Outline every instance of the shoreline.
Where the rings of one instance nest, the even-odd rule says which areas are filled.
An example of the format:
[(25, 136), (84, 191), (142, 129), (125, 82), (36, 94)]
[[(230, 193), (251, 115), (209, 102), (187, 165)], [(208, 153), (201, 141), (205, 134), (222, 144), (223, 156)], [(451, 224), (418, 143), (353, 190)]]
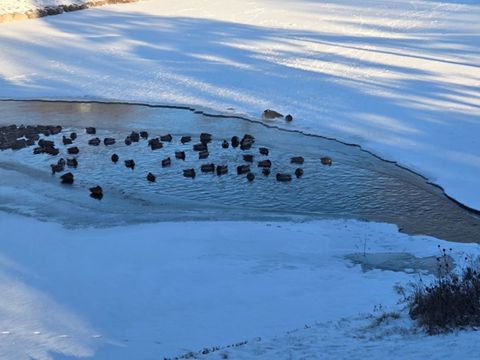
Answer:
[(48, 16), (60, 15), (64, 13), (71, 12), (108, 5), (117, 4), (124, 4), (137, 2), (140, 0), (93, 0), (78, 4), (65, 4), (50, 6), (45, 6), (39, 7), (22, 12), (12, 12), (0, 14), (0, 24), (26, 20), (36, 19)]

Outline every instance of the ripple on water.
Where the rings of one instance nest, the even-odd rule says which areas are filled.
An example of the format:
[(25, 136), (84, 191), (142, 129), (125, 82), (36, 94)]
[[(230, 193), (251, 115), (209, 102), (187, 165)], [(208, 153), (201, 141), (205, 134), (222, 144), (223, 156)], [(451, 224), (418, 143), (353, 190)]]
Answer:
[[(394, 223), (407, 233), (430, 235), (453, 241), (479, 241), (479, 219), (447, 198), (440, 189), (426, 183), (425, 179), (392, 163), (383, 161), (358, 148), (322, 138), (267, 127), (261, 124), (234, 118), (213, 118), (187, 110), (117, 104), (46, 102), (0, 102), (2, 113), (0, 124), (62, 124), (64, 132), (53, 137), (62, 154), (54, 158), (48, 155), (32, 155), (32, 148), (15, 151), (0, 152), (1, 192), (2, 209), (60, 221), (68, 225), (112, 225), (127, 222), (192, 219), (252, 219), (299, 216), (303, 218), (349, 218)], [(70, 157), (61, 143), (61, 137), (73, 130), (79, 134), (73, 145), (80, 146), (78, 169), (70, 169), (75, 175), (75, 184), (69, 187), (59, 185), (58, 175), (50, 175), (50, 165), (60, 157)], [(164, 143), (163, 149), (152, 151), (145, 139), (126, 147), (123, 140), (133, 130), (146, 130), (153, 137), (172, 133), (173, 141)], [(245, 151), (231, 147), (224, 149), (221, 142), (246, 133), (252, 134), (255, 138), (254, 147)], [(203, 131), (213, 134), (208, 159), (198, 160), (198, 152), (191, 150)], [(255, 155), (251, 169), (256, 179), (250, 183), (244, 175), (237, 175), (236, 166), (246, 163), (242, 157), (246, 154)], [(228, 174), (222, 176), (200, 172), (200, 165), (209, 163), (229, 166)], [(117, 140), (113, 146), (88, 146), (88, 140), (97, 136), (101, 138), (111, 137)], [(102, 185), (105, 196), (101, 202), (88, 198), (88, 187)], [(265, 177), (255, 164), (264, 158), (272, 161), (271, 175)], [(281, 183), (274, 180), (277, 172), (292, 174), (292, 181)], [(188, 168), (196, 168), (196, 179), (185, 178), (182, 170)], [(333, 159), (333, 166), (321, 165), (320, 157), (328, 155)], [(289, 163), (292, 156), (301, 156), (306, 159), (303, 165)], [(134, 171), (123, 166), (125, 159), (134, 159), (136, 164)], [(84, 129), (88, 126), (97, 126), (97, 135), (87, 135)], [(175, 159), (175, 151), (186, 151), (186, 160)], [(172, 166), (162, 167), (160, 160), (171, 157)], [(156, 175), (156, 182), (147, 182), (146, 177), (149, 171)], [(181, 136), (192, 136), (192, 142), (184, 144), (180, 142)], [(298, 180), (293, 172), (300, 167), (305, 173)], [(269, 148), (269, 156), (259, 154), (259, 147)], [(117, 164), (112, 163), (110, 156), (115, 153), (121, 158)]]

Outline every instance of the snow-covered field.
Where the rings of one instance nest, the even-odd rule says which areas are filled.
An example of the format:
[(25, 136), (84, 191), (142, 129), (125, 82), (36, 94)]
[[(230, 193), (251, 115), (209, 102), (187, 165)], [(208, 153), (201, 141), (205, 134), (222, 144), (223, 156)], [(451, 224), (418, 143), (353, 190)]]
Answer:
[[(475, 1), (375, 1), (333, 0), (329, 1), (149, 0), (140, 3), (105, 7), (41, 19), (0, 25), (0, 98), (80, 98), (195, 105), (223, 113), (229, 109), (257, 118), (266, 107), (294, 115), (294, 127), (303, 131), (325, 135), (360, 144), (387, 158), (411, 167), (442, 186), (452, 196), (470, 206), (480, 208), (479, 176), (480, 172), (480, 46), (480, 5)], [(236, 222), (163, 223), (103, 229), (64, 229), (61, 225), (0, 213), (0, 359), (156, 359), (249, 340), (248, 344), (218, 351), (206, 357), (239, 359), (356, 358), (476, 358), (480, 350), (476, 332), (468, 331), (433, 338), (413, 331), (393, 286), (418, 279), (418, 272), (432, 269), (432, 256), (438, 255), (437, 244), (452, 249), (455, 259), (479, 254), (478, 245), (447, 244), (437, 239), (401, 235), (393, 225), (343, 221), (262, 223)], [(381, 315), (383, 311), (400, 311), (402, 318), (373, 328), (371, 314)], [(352, 254), (375, 263), (379, 268), (365, 272), (345, 257)], [(406, 252), (413, 255), (401, 268), (395, 268)]]
[[(419, 274), (377, 270), (365, 272), (344, 257), (353, 253), (383, 254), (385, 268), (395, 268), (395, 263), (387, 261), (400, 253), (411, 253), (420, 258), (440, 254), (437, 245), (452, 247), (454, 258), (462, 259), (465, 253), (479, 254), (477, 245), (448, 244), (431, 238), (411, 237), (397, 233), (394, 226), (350, 221), (328, 221), (305, 223), (227, 223), (201, 222), (152, 224), (106, 229), (67, 230), (59, 225), (2, 214), (0, 221), (2, 232), (0, 266), (0, 359), (49, 359), (49, 352), (56, 353), (55, 359), (87, 357), (98, 359), (156, 359), (201, 350), (205, 347), (225, 346), (247, 340), (250, 344), (215, 354), (219, 356), (228, 351), (231, 359), (260, 357), (266, 359), (331, 358), (358, 358), (359, 354), (402, 358), (429, 354), (433, 349), (447, 359), (453, 354), (464, 359), (480, 350), (480, 342), (471, 340), (474, 334), (466, 332), (454, 336), (429, 339), (426, 335), (412, 333), (411, 323), (401, 319), (386, 327), (361, 330), (372, 322), (366, 315), (374, 313), (374, 306), (382, 305), (384, 312), (401, 309), (393, 286), (417, 279)], [(427, 270), (432, 268), (431, 264), (411, 261), (411, 266)], [(292, 335), (286, 333), (298, 328)]]
[(480, 34), (480, 5), (475, 1), (367, 1), (341, 0), (324, 2), (314, 1), (246, 1), (194, 0), (156, 1), (152, 0), (133, 4), (110, 6), (33, 21), (2, 25), (0, 37), (0, 97), (99, 98), (207, 106), (219, 111), (232, 107), (238, 112), (257, 116), (266, 108), (274, 108), (285, 113), (293, 113), (298, 129), (358, 143), (386, 157), (416, 169), (444, 187), (450, 195), (472, 207), (480, 208), (480, 194), (477, 190), (480, 173), (480, 113), (480, 55), (478, 41)]

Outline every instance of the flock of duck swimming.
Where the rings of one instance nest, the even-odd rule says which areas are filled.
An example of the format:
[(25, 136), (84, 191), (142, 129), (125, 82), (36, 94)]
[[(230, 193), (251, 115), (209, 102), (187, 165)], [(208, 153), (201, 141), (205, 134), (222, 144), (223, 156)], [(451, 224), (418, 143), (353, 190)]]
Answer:
[[(55, 156), (61, 152), (55, 145), (54, 141), (39, 138), (38, 131), (46, 136), (60, 133), (63, 128), (50, 126), (37, 128), (31, 127), (16, 128), (16, 135), (21, 135), (21, 139), (16, 139), (12, 144), (20, 141), (23, 145), (18, 148), (35, 145), (32, 141), (23, 147), (24, 140), (32, 139), (37, 141), (36, 146), (33, 151), (34, 154), (49, 154)], [(62, 135), (62, 145), (67, 146), (66, 151), (71, 157), (66, 159), (62, 158), (50, 166), (52, 174), (61, 173), (68, 168), (76, 169), (79, 164), (76, 155), (80, 154), (80, 148), (74, 144), (78, 134), (72, 131), (68, 136)], [(168, 134), (157, 137), (150, 138), (147, 131), (133, 131), (123, 140), (126, 146), (145, 140), (152, 151), (163, 148), (164, 143), (169, 143), (173, 141), (173, 136)], [(195, 179), (198, 170), (202, 173), (211, 173), (221, 176), (229, 172), (228, 164), (204, 163), (198, 169), (192, 168), (183, 169), (183, 177)], [(198, 160), (208, 159), (213, 147), (212, 143), (213, 135), (208, 133), (201, 133), (197, 142), (192, 145), (193, 151), (198, 154)], [(230, 140), (224, 139), (221, 143), (221, 149), (238, 148), (243, 151), (251, 150), (255, 142), (255, 138), (251, 134), (246, 134), (241, 138), (234, 136)], [(290, 157), (290, 163), (298, 166), (292, 174), (281, 172), (276, 173), (275, 179), (280, 182), (287, 182), (292, 181), (293, 176), (300, 179), (305, 171), (301, 167), (304, 163), (304, 158), (300, 156)], [(255, 156), (249, 152), (242, 155), (244, 163), (235, 167), (237, 175), (244, 175), (249, 182), (254, 181), (256, 176), (252, 168)], [(268, 158), (270, 151), (267, 147), (258, 147), (258, 153), (261, 159), (257, 161), (257, 168), (261, 170), (263, 176), (271, 175), (272, 161)], [(116, 144), (116, 139), (107, 136), (101, 140), (96, 134), (96, 128), (88, 126), (85, 130), (86, 134), (92, 136), (88, 141), (89, 146), (99, 146), (103, 143), (105, 147)], [(96, 199), (103, 199), (103, 188), (98, 185), (90, 188), (90, 196)], [(65, 184), (74, 184), (74, 174), (70, 171), (60, 176), (61, 182)], [(123, 159), (124, 166), (134, 170), (136, 165), (134, 159)], [(178, 160), (186, 160), (186, 151), (175, 151), (174, 157)], [(161, 165), (163, 168), (172, 166), (172, 159), (168, 157), (161, 160)], [(332, 158), (323, 156), (320, 160), (323, 165), (332, 166)], [(181, 136), (180, 143), (185, 144), (193, 141), (192, 136)], [(155, 182), (157, 177), (150, 171), (146, 176), (146, 181)], [(112, 163), (117, 164), (120, 160), (119, 154), (114, 153), (111, 157)], [(19, 129), (28, 129), (29, 131), (19, 131)], [(28, 137), (23, 133), (29, 133)], [(14, 145), (9, 147), (16, 149)], [(38, 134), (33, 137), (33, 133)]]

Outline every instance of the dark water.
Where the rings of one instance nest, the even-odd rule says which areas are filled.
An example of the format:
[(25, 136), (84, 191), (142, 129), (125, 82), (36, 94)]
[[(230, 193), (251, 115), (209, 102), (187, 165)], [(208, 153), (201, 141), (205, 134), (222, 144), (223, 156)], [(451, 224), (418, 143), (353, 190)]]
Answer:
[[(447, 240), (477, 243), (480, 239), (480, 219), (448, 199), (440, 189), (426, 183), (425, 179), (393, 164), (383, 161), (360, 149), (322, 138), (267, 127), (261, 124), (239, 119), (208, 117), (188, 110), (146, 107), (137, 105), (49, 102), (8, 102), (0, 102), (1, 115), (0, 124), (42, 124), (63, 125), (65, 134), (75, 130), (79, 135), (75, 143), (80, 149), (78, 169), (74, 170), (76, 181), (74, 186), (59, 185), (58, 176), (51, 175), (49, 165), (61, 156), (67, 157), (65, 147), (60, 144), (61, 134), (53, 137), (62, 149), (60, 156), (32, 155), (32, 147), (15, 152), (8, 150), (0, 153), (0, 209), (63, 222), (67, 225), (91, 225), (106, 226), (123, 223), (170, 220), (193, 219), (255, 219), (296, 218), (301, 219), (348, 218), (393, 223), (407, 233), (430, 235)], [(164, 143), (164, 149), (151, 151), (145, 140), (125, 146), (123, 140), (132, 130), (147, 130), (151, 137), (169, 133), (175, 137), (171, 143)], [(241, 137), (244, 133), (254, 134), (256, 141), (252, 150), (222, 149), (221, 141), (236, 135)], [(210, 158), (198, 161), (198, 154), (191, 149), (201, 132), (209, 132), (215, 137), (209, 146)], [(86, 144), (91, 135), (85, 135), (85, 126), (96, 126), (98, 138), (113, 137), (118, 140), (116, 145), (93, 147)], [(242, 154), (254, 154), (255, 162), (251, 168), (257, 177), (251, 184), (244, 176), (236, 175), (236, 166), (244, 163)], [(229, 164), (229, 174), (224, 176), (200, 173), (200, 165), (205, 163)], [(304, 169), (304, 177), (281, 184), (275, 180), (275, 172), (293, 173), (298, 166)], [(266, 178), (256, 166), (256, 161), (268, 158), (273, 162), (272, 175)], [(89, 198), (87, 188), (98, 184), (104, 188), (105, 196), (101, 202)], [(197, 177), (193, 180), (182, 177), (183, 169), (192, 167), (197, 169)], [(304, 156), (304, 166), (292, 165), (289, 160), (291, 156)], [(134, 172), (123, 165), (124, 159), (134, 159), (137, 165)], [(174, 151), (186, 150), (187, 161), (175, 160)], [(334, 160), (331, 168), (320, 163), (321, 156), (329, 156)], [(150, 171), (158, 177), (156, 183), (147, 183), (145, 176)], [(179, 138), (184, 135), (192, 135), (193, 142), (182, 145)], [(270, 156), (262, 156), (257, 152), (260, 146), (269, 147)], [(162, 168), (160, 162), (167, 157), (172, 158), (172, 167)], [(116, 166), (109, 160), (114, 151), (121, 157)]]

